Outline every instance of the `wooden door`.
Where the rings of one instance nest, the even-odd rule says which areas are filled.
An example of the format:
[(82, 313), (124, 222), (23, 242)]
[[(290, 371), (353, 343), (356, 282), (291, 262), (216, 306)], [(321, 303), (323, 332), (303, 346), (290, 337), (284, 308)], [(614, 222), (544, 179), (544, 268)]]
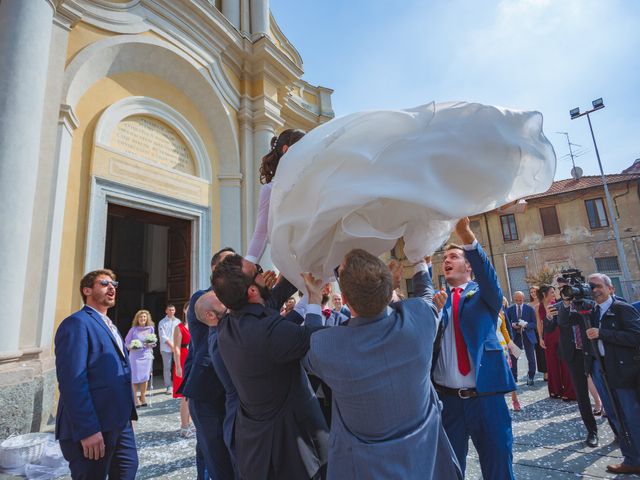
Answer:
[(182, 318), (182, 313), (183, 305), (188, 302), (191, 294), (191, 258), (192, 254), (191, 231), (192, 224), (188, 221), (181, 220), (175, 222), (169, 226), (168, 238), (167, 261), (167, 303), (175, 305), (178, 318)]

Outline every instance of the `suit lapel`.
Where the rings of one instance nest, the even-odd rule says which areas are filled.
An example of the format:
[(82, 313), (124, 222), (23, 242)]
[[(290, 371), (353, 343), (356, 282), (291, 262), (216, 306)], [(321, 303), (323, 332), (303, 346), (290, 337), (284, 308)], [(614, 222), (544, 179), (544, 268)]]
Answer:
[(452, 305), (452, 293), (448, 285), (446, 291), (447, 295), (447, 299), (443, 308), (442, 313), (442, 322), (443, 328), (447, 328), (449, 322), (448, 311), (451, 309)]
[(467, 298), (467, 294), (473, 290), (477, 288), (477, 284), (475, 282), (471, 281), (467, 284), (467, 285), (463, 292), (462, 291), (458, 310), (459, 314), (459, 318), (462, 319), (463, 307), (464, 309), (465, 302)]
[[(104, 321), (96, 311), (89, 307), (85, 306), (84, 311), (91, 316), (94, 321), (99, 325), (109, 338), (113, 344), (116, 350), (121, 357), (126, 358), (124, 353), (120, 348), (112, 332), (107, 326)], [(124, 351), (124, 341), (123, 339), (123, 349)]]

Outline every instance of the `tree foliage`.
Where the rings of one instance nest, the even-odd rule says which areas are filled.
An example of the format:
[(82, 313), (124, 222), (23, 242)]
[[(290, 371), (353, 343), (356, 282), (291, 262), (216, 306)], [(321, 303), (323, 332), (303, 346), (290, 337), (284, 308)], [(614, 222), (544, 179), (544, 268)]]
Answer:
[(555, 279), (558, 275), (560, 271), (558, 268), (550, 268), (545, 266), (537, 272), (526, 276), (525, 280), (529, 286), (537, 285), (537, 286), (545, 284), (550, 285), (554, 284)]

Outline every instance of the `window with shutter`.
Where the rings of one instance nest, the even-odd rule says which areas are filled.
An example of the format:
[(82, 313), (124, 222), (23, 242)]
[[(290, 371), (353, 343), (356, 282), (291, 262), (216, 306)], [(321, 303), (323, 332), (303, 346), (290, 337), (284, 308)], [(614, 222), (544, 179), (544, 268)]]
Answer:
[(585, 203), (586, 208), (590, 226), (591, 229), (594, 229), (608, 227), (608, 220), (604, 206), (603, 198), (597, 198), (595, 199), (586, 200)]
[(518, 240), (518, 236), (515, 218), (514, 214), (509, 214), (500, 216), (503, 237), (504, 241), (513, 241)]
[(542, 223), (543, 230), (544, 236), (560, 234), (561, 232), (556, 209), (555, 205), (550, 207), (546, 207), (540, 208), (540, 215)]

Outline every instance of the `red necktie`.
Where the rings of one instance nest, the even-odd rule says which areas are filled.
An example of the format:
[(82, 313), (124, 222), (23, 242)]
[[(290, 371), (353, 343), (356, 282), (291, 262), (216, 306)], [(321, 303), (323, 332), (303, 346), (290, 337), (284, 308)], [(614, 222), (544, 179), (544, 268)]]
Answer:
[(459, 315), (459, 305), (462, 288), (454, 288), (453, 291), (452, 305), (454, 328), (456, 347), (458, 366), (459, 371), (461, 374), (466, 376), (470, 371), (470, 363), (467, 348), (460, 328)]

